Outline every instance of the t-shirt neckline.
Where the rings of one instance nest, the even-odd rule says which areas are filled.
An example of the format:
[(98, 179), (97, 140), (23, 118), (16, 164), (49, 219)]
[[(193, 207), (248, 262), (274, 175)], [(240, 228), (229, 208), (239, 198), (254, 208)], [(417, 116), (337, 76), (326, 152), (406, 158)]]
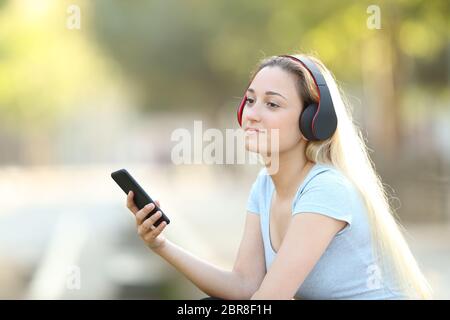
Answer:
[[(273, 254), (277, 254), (274, 249), (272, 245), (271, 237), (270, 232), (270, 227), (271, 209), (274, 192), (275, 192), (275, 188), (274, 184), (270, 175), (268, 175), (270, 182), (270, 187), (271, 187), (269, 204), (268, 209), (268, 215), (267, 213), (268, 219), (267, 227), (269, 246)], [(291, 215), (292, 213), (292, 208), (294, 200), (296, 199), (299, 192), (307, 181), (309, 180), (310, 176), (316, 169), (316, 168), (320, 166), (320, 165), (317, 161), (311, 168), (303, 180), (298, 187), (291, 204)]]

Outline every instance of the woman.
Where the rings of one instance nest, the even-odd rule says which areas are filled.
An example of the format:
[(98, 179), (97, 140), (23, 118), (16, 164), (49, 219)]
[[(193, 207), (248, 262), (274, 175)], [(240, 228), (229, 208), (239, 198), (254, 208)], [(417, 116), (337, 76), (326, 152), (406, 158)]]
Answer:
[[(393, 216), (380, 180), (373, 168), (362, 138), (354, 124), (332, 75), (318, 59), (303, 55), (271, 57), (262, 61), (254, 73), (238, 113), (239, 122), (246, 130), (246, 149), (262, 154), (267, 166), (260, 171), (253, 185), (248, 199), (245, 229), (233, 270), (223, 270), (195, 257), (169, 241), (161, 233), (164, 228), (162, 224), (155, 229), (151, 225), (160, 217), (155, 215), (143, 222), (143, 218), (154, 208), (150, 206), (138, 211), (132, 200), (132, 193), (128, 194), (127, 205), (136, 216), (139, 234), (153, 250), (175, 267), (209, 296), (225, 299), (391, 299), (430, 298), (430, 289), (403, 237)], [(273, 130), (277, 132), (277, 148), (271, 151), (271, 140)], [(277, 160), (277, 171), (269, 173), (268, 168)], [(260, 141), (266, 141), (265, 148), (261, 147)], [(326, 101), (328, 93), (332, 100)], [(329, 114), (323, 114), (328, 107)]]

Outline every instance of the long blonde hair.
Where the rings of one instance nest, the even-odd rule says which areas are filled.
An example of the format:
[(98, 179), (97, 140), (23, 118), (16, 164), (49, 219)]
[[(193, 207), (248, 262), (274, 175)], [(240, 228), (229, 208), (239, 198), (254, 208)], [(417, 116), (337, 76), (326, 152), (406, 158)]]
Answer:
[[(318, 163), (330, 164), (340, 170), (356, 187), (363, 199), (367, 209), (371, 230), (373, 248), (376, 259), (380, 262), (383, 272), (394, 272), (402, 288), (409, 298), (431, 299), (431, 288), (421, 271), (401, 231), (402, 227), (395, 217), (389, 203), (387, 194), (369, 156), (368, 151), (360, 130), (353, 122), (350, 106), (344, 95), (340, 90), (332, 74), (319, 59), (309, 55), (298, 54), (293, 56), (297, 57), (306, 56), (317, 64), (324, 76), (331, 94), (338, 121), (337, 129), (331, 138), (323, 141), (308, 141), (306, 148), (306, 156), (308, 160)], [(298, 88), (304, 104), (318, 101), (318, 93), (310, 74), (300, 64), (288, 58), (275, 56), (262, 60), (253, 74), (267, 66), (277, 66), (298, 76), (299, 81)]]

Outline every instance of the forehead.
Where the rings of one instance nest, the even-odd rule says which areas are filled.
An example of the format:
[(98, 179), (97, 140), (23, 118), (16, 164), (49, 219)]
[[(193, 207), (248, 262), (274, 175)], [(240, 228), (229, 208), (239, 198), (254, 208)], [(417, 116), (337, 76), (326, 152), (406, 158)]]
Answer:
[(268, 67), (265, 67), (258, 72), (250, 85), (250, 88), (253, 88), (258, 94), (267, 91), (274, 91), (282, 94), (288, 96), (297, 95), (296, 88), (296, 79), (294, 75), (276, 66), (272, 66)]

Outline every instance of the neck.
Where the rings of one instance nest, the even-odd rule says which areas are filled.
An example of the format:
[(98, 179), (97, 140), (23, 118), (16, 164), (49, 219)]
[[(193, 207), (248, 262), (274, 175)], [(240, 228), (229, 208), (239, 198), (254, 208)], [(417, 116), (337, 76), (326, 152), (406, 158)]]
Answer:
[(304, 178), (309, 170), (313, 165), (315, 164), (307, 159), (305, 153), (306, 145), (304, 141), (301, 141), (294, 147), (286, 151), (281, 152), (278, 154), (279, 158), (279, 164), (277, 172), (271, 175), (272, 180), (274, 184), (276, 192), (278, 198), (285, 199), (289, 199), (294, 196), (300, 183)]

